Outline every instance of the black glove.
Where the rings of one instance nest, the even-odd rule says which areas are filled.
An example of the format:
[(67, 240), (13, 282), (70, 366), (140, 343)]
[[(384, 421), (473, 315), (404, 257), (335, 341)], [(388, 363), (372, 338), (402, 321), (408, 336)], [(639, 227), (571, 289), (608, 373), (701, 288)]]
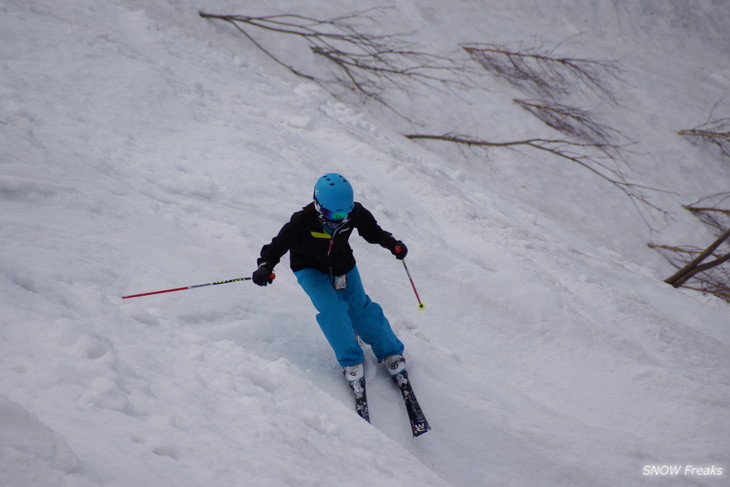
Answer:
[(260, 286), (265, 286), (272, 283), (275, 276), (270, 268), (265, 264), (261, 264), (258, 269), (254, 271), (252, 275), (252, 279), (254, 283)]
[(394, 246), (391, 248), (391, 252), (399, 261), (405, 258), (408, 252), (406, 245), (401, 241), (396, 241)]

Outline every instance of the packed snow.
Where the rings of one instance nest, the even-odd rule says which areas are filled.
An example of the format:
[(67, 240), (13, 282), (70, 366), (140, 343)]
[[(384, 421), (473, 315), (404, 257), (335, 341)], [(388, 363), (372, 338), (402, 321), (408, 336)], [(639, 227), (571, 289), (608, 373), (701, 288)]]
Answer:
[[(4, 0), (0, 5), (0, 209), (0, 334), (0, 486), (544, 486), (727, 485), (730, 470), (730, 308), (715, 298), (673, 288), (662, 282), (673, 270), (647, 243), (708, 246), (713, 234), (680, 206), (729, 189), (730, 160), (675, 133), (705, 122), (713, 109), (726, 118), (730, 109), (730, 6), (727, 2), (527, 0), (509, 2), (412, 0), (371, 2), (257, 2), (170, 0)], [(630, 179), (657, 189), (647, 194), (668, 216), (637, 206), (614, 187), (575, 165), (518, 151), (479, 151), (405, 139), (409, 123), (393, 111), (298, 77), (260, 51), (229, 24), (200, 18), (197, 11), (251, 15), (294, 13), (327, 19), (371, 7), (392, 6), (373, 26), (385, 33), (405, 33), (425, 48), (448, 53), (469, 42), (552, 46), (556, 52), (620, 63), (616, 106), (585, 99), (611, 125), (632, 137)], [(382, 226), (409, 245), (408, 265), (426, 309), (421, 311), (402, 266), (388, 251), (352, 238), (366, 290), (382, 306), (406, 348), (409, 374), (433, 431), (413, 439), (399, 393), (370, 353), (366, 365), (372, 425), (359, 418), (334, 356), (316, 324), (312, 307), (283, 260), (273, 285), (265, 288), (242, 282), (125, 300), (120, 296), (250, 276), (259, 251), (298, 208), (309, 203), (316, 178), (329, 171), (344, 173)], [(422, 131), (461, 132), (498, 141), (555, 134), (511, 101), (523, 95), (506, 81), (485, 75), (486, 89), (467, 93), (391, 92), (389, 97)], [(268, 46), (311, 70), (327, 70), (323, 60), (309, 59), (300, 39), (261, 33)]]

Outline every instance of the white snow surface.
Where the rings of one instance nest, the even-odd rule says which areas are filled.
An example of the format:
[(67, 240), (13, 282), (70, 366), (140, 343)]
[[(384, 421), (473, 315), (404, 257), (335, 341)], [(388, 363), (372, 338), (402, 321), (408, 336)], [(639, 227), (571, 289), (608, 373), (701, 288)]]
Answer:
[[(702, 124), (717, 103), (717, 118), (730, 111), (730, 3), (665, 1), (491, 0), (344, 2), (142, 0), (3, 0), (0, 4), (0, 243), (0, 486), (546, 486), (727, 485), (730, 474), (730, 312), (725, 304), (663, 284), (673, 269), (645, 243), (709, 245), (713, 235), (680, 206), (730, 187), (730, 163), (708, 148), (692, 144), (675, 132)], [(581, 168), (515, 151), (480, 153), (406, 140), (403, 118), (352, 96), (337, 97), (275, 64), (228, 24), (199, 18), (198, 9), (227, 14), (299, 13), (324, 19), (378, 5), (392, 6), (375, 26), (385, 32), (406, 32), (427, 48), (454, 52), (460, 43), (546, 44), (579, 57), (617, 60), (624, 71), (615, 86), (621, 102), (600, 112), (636, 142), (630, 178), (669, 191), (650, 196), (673, 217), (646, 222), (622, 193)], [(312, 307), (283, 260), (273, 286), (263, 288), (244, 282), (124, 300), (121, 296), (251, 275), (258, 252), (295, 210), (308, 203), (315, 180), (329, 170), (345, 174), (382, 226), (409, 245), (408, 265), (427, 309), (420, 311), (402, 266), (384, 249), (352, 239), (367, 291), (381, 305), (404, 343), (412, 382), (434, 430), (414, 440), (397, 390), (368, 351), (366, 365), (372, 426), (360, 419), (332, 353), (317, 326)], [(503, 80), (488, 78), (488, 91), (465, 95), (468, 109), (438, 98), (392, 94), (424, 131), (456, 131), (502, 141), (551, 132), (510, 100), (521, 95)], [(723, 475), (644, 476), (651, 464), (723, 468)], [(288, 36), (269, 36), (269, 46), (282, 52), (304, 45)], [(303, 51), (298, 61), (313, 71), (327, 68)]]

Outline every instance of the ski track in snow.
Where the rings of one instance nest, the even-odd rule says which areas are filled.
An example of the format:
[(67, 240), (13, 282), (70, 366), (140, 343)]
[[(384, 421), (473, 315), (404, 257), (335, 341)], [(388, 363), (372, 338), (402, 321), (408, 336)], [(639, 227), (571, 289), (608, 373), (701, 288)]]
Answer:
[[(644, 243), (634, 215), (621, 216), (625, 203), (579, 174), (576, 194), (592, 193), (595, 207), (569, 209), (558, 219), (560, 194), (541, 205), (538, 188), (565, 185), (562, 170), (535, 171), (521, 179), (530, 196), (509, 183), (525, 169), (518, 155), (503, 154), (493, 168), (475, 168), (472, 160), (451, 161), (388, 130), (393, 121), (369, 115), (329, 95), (318, 86), (290, 78), (248, 46), (227, 26), (197, 18), (197, 5), (114, 1), (64, 0), (62, 8), (49, 0), (9, 1), (0, 6), (1, 57), (0, 172), (0, 297), (3, 312), (0, 316), (0, 486), (124, 486), (535, 485), (721, 485), (729, 474), (730, 330), (727, 307), (679, 292), (661, 283), (654, 259), (617, 252)], [(334, 169), (354, 180), (357, 199), (372, 209), (382, 226), (409, 244), (409, 266), (427, 309), (420, 312), (403, 270), (388, 252), (352, 238), (366, 290), (380, 303), (406, 345), (411, 380), (433, 430), (414, 441), (398, 391), (369, 353), (366, 366), (372, 425), (365, 424), (353, 411), (351, 394), (314, 319), (310, 303), (282, 261), (273, 287), (259, 288), (245, 282), (123, 301), (121, 295), (246, 276), (252, 271), (259, 250), (297, 208), (307, 203), (316, 177)], [(649, 91), (658, 61), (630, 65), (648, 81), (634, 80), (632, 89), (646, 105), (691, 81), (682, 66), (708, 66), (700, 79), (705, 97), (692, 92), (693, 115), (702, 116), (728, 86), (727, 73), (691, 51), (709, 40), (699, 34), (675, 57), (677, 78), (661, 90)], [(557, 17), (573, 3), (555, 0), (552, 21), (532, 19), (517, 7), (506, 7), (484, 21), (503, 38), (511, 27), (573, 35), (576, 21)], [(716, 465), (727, 471), (722, 478), (641, 476), (643, 465)], [(632, 51), (632, 24), (626, 26), (622, 4), (590, 49), (601, 52), (613, 32), (625, 35), (612, 49)], [(662, 131), (652, 131), (652, 116), (664, 123), (681, 109), (656, 106), (657, 113), (626, 115), (661, 152)], [(443, 10), (434, 2), (405, 2), (399, 7), (422, 33)], [(443, 17), (445, 26), (483, 12), (464, 1)], [(687, 203), (699, 188), (722, 188), (722, 177), (687, 181)], [(669, 156), (665, 183), (690, 173), (685, 164)], [(606, 246), (596, 246), (604, 230), (588, 217), (595, 208), (605, 207)], [(209, 9), (231, 13), (240, 7), (223, 0)], [(505, 110), (505, 126), (519, 126), (521, 119)], [(609, 13), (595, 5), (576, 18)], [(445, 38), (465, 41), (439, 23)], [(328, 11), (330, 4), (313, 2), (313, 12)], [(358, 10), (359, 3), (345, 2), (342, 12)]]

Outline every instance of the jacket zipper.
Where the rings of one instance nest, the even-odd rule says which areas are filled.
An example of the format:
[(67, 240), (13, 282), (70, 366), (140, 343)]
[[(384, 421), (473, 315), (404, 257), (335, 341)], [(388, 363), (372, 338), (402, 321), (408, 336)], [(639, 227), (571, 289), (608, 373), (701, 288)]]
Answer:
[(331, 236), (328, 247), (327, 254), (327, 258), (329, 270), (331, 281), (333, 288), (336, 288), (335, 283), (335, 278), (333, 270), (331, 263), (330, 255), (333, 248), (334, 242), (335, 237), (339, 231), (341, 227), (334, 230)]

